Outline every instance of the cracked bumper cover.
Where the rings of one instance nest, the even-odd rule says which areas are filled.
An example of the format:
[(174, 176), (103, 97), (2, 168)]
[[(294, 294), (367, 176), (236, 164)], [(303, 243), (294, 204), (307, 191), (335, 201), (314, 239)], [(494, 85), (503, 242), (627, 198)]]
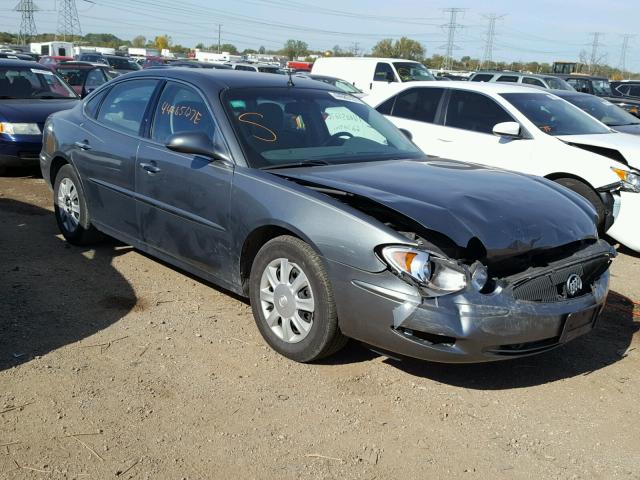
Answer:
[[(341, 329), (346, 335), (386, 351), (426, 360), (450, 363), (468, 363), (500, 360), (539, 353), (548, 350), (589, 331), (605, 303), (609, 285), (609, 271), (605, 271), (593, 284), (590, 292), (577, 298), (550, 303), (533, 302), (516, 300), (507, 288), (492, 294), (481, 294), (470, 287), (458, 293), (435, 298), (422, 298), (417, 288), (405, 282), (389, 271), (378, 273), (368, 273), (340, 264), (329, 262), (331, 276), (337, 284), (334, 288)], [(585, 311), (586, 324), (569, 335), (564, 331), (568, 316), (580, 316)], [(447, 337), (454, 342), (446, 342)]]

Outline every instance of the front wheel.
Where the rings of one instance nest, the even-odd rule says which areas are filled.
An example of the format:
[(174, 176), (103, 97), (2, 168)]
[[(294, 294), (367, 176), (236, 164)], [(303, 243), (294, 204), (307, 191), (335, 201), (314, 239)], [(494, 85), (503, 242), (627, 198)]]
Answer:
[(597, 193), (587, 184), (579, 180), (571, 178), (561, 178), (554, 180), (558, 183), (568, 188), (581, 196), (591, 203), (596, 210), (597, 214), (597, 223), (598, 231), (601, 235), (604, 233), (606, 218), (606, 209), (604, 204)]
[(330, 355), (336, 352), (346, 344), (347, 340), (339, 330), (335, 303), (328, 275), (320, 257), (308, 244), (297, 238), (290, 236), (280, 236), (266, 243), (257, 254), (252, 266), (250, 280), (250, 296), (253, 313), (257, 326), (267, 343), (280, 354), (299, 362), (310, 362)]
[(101, 235), (91, 224), (85, 196), (77, 174), (71, 165), (64, 165), (57, 173), (54, 183), (54, 210), (59, 229), (68, 242), (77, 245), (88, 245), (96, 242), (100, 239)]

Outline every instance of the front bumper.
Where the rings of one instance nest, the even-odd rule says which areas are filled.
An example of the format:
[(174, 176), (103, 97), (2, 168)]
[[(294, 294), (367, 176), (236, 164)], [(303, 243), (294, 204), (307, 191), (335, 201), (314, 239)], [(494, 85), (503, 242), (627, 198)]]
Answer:
[(0, 133), (0, 167), (38, 166), (39, 162), (39, 156), (42, 146), (42, 137), (38, 135), (31, 135), (9, 136)]
[(640, 193), (626, 192), (620, 192), (620, 209), (616, 218), (612, 226), (607, 232), (608, 235), (625, 246), (635, 251), (640, 252)]
[[(344, 334), (382, 350), (420, 359), (449, 363), (469, 363), (501, 360), (540, 353), (558, 346), (591, 330), (605, 302), (609, 284), (608, 269), (592, 283), (589, 293), (576, 298), (550, 303), (544, 303), (516, 300), (508, 288), (489, 294), (481, 294), (470, 287), (459, 293), (436, 298), (423, 298), (417, 288), (400, 279), (392, 272), (370, 273), (328, 261), (333, 284), (341, 330)], [(598, 242), (597, 246), (604, 252), (613, 253), (605, 242)]]

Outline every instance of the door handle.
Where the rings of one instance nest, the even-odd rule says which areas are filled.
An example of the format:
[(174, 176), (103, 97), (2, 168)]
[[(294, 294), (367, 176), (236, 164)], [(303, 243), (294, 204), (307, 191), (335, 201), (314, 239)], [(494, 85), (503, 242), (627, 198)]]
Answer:
[(161, 171), (161, 169), (155, 165), (155, 161), (150, 163), (139, 163), (140, 167), (148, 173), (153, 174), (157, 173)]
[(90, 146), (86, 140), (82, 142), (75, 142), (74, 145), (79, 148), (86, 151), (89, 150), (91, 150), (92, 147)]
[(450, 139), (438, 138), (439, 141), (447, 143), (451, 143), (454, 141)]

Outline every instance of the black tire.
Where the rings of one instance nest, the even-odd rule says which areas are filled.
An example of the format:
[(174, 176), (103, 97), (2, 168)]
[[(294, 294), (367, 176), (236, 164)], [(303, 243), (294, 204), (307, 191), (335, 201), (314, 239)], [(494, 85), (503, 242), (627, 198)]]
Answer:
[[(333, 354), (345, 346), (348, 340), (339, 330), (337, 314), (332, 288), (326, 270), (320, 257), (308, 244), (297, 238), (290, 236), (280, 236), (266, 243), (257, 254), (252, 265), (250, 277), (250, 297), (254, 318), (261, 334), (268, 344), (276, 351), (286, 357), (298, 362), (311, 362)], [(261, 304), (260, 287), (263, 273), (270, 263), (280, 258), (285, 258), (300, 267), (307, 277), (314, 300), (315, 309), (312, 315), (313, 320), (309, 331), (303, 339), (297, 343), (286, 342), (277, 335), (268, 324)]]
[[(87, 207), (86, 198), (77, 174), (72, 166), (67, 164), (60, 168), (56, 176), (54, 183), (54, 208), (57, 224), (62, 234), (67, 241), (72, 244), (81, 246), (94, 244), (101, 240), (102, 236), (91, 223), (89, 211)], [(79, 216), (75, 228), (69, 228), (69, 222), (65, 222), (65, 218), (70, 214), (65, 205), (60, 205), (58, 199), (61, 186), (66, 179), (71, 182), (77, 194), (77, 202), (74, 203), (79, 207)]]
[(596, 210), (598, 218), (597, 226), (599, 234), (603, 234), (606, 220), (606, 209), (604, 204), (593, 188), (579, 180), (571, 178), (561, 178), (554, 180), (558, 183), (568, 188), (583, 197), (591, 203)]

